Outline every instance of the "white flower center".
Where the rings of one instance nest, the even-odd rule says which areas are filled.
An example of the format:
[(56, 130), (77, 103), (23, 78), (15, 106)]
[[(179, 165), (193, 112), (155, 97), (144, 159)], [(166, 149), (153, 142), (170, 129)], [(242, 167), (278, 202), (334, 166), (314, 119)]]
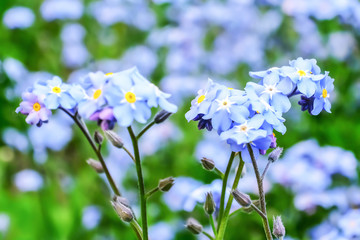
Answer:
[(277, 93), (280, 92), (276, 87), (276, 84), (272, 85), (270, 85), (264, 84), (265, 90), (260, 94), (265, 93), (266, 93), (270, 95), (270, 99), (272, 99), (272, 96)]
[(233, 103), (234, 105), (234, 102), (232, 102), (229, 100), (229, 96), (228, 95), (225, 99), (221, 100), (216, 100), (217, 104), (218, 102), (218, 107), (217, 111), (221, 110), (225, 110), (229, 112), (230, 114), (230, 108)]

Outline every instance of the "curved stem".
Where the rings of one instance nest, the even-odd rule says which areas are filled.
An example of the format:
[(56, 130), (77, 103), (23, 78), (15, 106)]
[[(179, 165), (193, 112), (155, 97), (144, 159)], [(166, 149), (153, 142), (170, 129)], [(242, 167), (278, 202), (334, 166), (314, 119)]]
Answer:
[(136, 136), (137, 140), (139, 140), (142, 135), (155, 124), (155, 121), (154, 120), (151, 122), (142, 129), (140, 133)]
[(220, 170), (216, 167), (215, 166), (214, 170), (217, 175), (220, 176), (221, 179), (224, 179), (224, 174), (220, 171), (222, 170)]
[[(219, 229), (217, 239), (221, 239), (222, 240), (224, 238), (225, 232), (227, 225), (231, 208), (231, 207), (233, 200), (233, 196), (234, 195), (230, 194), (226, 207), (221, 224), (220, 228)], [(232, 190), (234, 190), (237, 188), (241, 175), (244, 166), (244, 162), (242, 159), (241, 154), (239, 154), (239, 158), (240, 160), (239, 164), (234, 181), (232, 186)]]
[(142, 234), (142, 230), (141, 228), (136, 220), (134, 220), (130, 222), (130, 224), (136, 234), (138, 239), (141, 240), (143, 240), (142, 236), (143, 232)]
[(250, 154), (251, 159), (254, 169), (257, 181), (259, 194), (260, 200), (260, 207), (262, 212), (265, 216), (265, 218), (262, 218), (264, 230), (266, 235), (266, 239), (268, 240), (272, 240), (273, 239), (271, 233), (270, 227), (267, 216), (266, 207), (265, 195), (263, 187), (263, 184), (257, 164), (253, 151), (253, 150), (250, 144), (247, 144), (247, 147)]
[(148, 198), (152, 196), (152, 195), (158, 191), (159, 191), (159, 188), (157, 187), (153, 189), (146, 193), (146, 198)]
[(140, 193), (141, 211), (142, 225), (143, 233), (143, 238), (144, 240), (148, 240), (148, 231), (147, 220), (146, 199), (144, 182), (141, 165), (140, 158), (138, 143), (137, 139), (131, 127), (132, 126), (128, 127), (128, 131), (130, 135), (132, 141), (135, 157), (136, 168), (138, 177), (139, 193)]
[(102, 155), (100, 151), (100, 148), (98, 149), (87, 128), (83, 121), (76, 116), (72, 115), (69, 111), (65, 109), (60, 107), (61, 111), (62, 110), (73, 119), (85, 136), (91, 146), (96, 154), (104, 170), (106, 176), (114, 193), (118, 196), (122, 196), (114, 181), (106, 165)]
[(222, 189), (220, 203), (218, 221), (218, 228), (220, 227), (223, 215), (225, 202), (225, 196), (227, 184), (228, 177), (230, 172), (233, 161), (235, 156), (235, 152), (232, 152), (229, 159), (228, 163), (223, 179)]
[(124, 146), (122, 148), (130, 157), (134, 162), (135, 164), (135, 159), (131, 152)]
[(204, 231), (201, 232), (211, 240), (214, 240), (214, 238), (208, 233)]

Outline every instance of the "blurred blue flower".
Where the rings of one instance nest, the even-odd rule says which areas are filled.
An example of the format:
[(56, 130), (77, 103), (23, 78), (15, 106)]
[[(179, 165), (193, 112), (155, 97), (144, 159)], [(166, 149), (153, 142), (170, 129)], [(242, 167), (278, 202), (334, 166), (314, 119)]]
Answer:
[(8, 9), (4, 14), (3, 18), (3, 22), (6, 27), (10, 29), (17, 29), (15, 28), (24, 29), (30, 27), (33, 23), (35, 19), (35, 16), (32, 10), (28, 8), (24, 7), (15, 7)]
[(10, 218), (7, 214), (3, 213), (0, 213), (0, 232), (4, 234), (7, 232), (10, 226)]
[(90, 206), (88, 206), (83, 209), (82, 220), (82, 224), (86, 229), (90, 230), (96, 228), (99, 224), (101, 220), (102, 216), (102, 214), (99, 208), (99, 207), (92, 205)]
[(43, 186), (43, 177), (37, 172), (33, 170), (29, 169), (25, 169), (15, 174), (14, 179), (14, 183), (17, 188), (21, 191), (23, 192), (36, 191), (40, 190)]
[(65, 43), (62, 50), (62, 60), (65, 65), (70, 68), (77, 68), (82, 66), (89, 60), (90, 54), (86, 47), (83, 43), (79, 42), (81, 43)]
[(76, 23), (71, 23), (64, 25), (64, 26), (61, 31), (61, 39), (63, 42), (64, 43), (81, 43), (83, 40), (85, 36), (86, 32), (85, 28), (80, 24)]
[(28, 140), (24, 134), (13, 128), (8, 128), (4, 130), (2, 137), (3, 140), (8, 146), (13, 147), (18, 150), (22, 152), (27, 152), (28, 150), (29, 144)]
[(71, 109), (75, 107), (77, 103), (75, 99), (71, 96), (70, 91), (71, 85), (62, 82), (62, 81), (59, 77), (55, 76), (50, 80), (45, 81), (47, 82), (39, 82), (35, 84), (33, 92), (39, 96), (43, 97), (45, 106), (49, 109), (56, 109), (61, 106), (66, 109)]
[(16, 110), (17, 113), (21, 113), (27, 116), (25, 120), (28, 124), (34, 125), (35, 124), (40, 127), (44, 122), (48, 122), (49, 116), (51, 115), (51, 111), (45, 107), (43, 99), (41, 99), (36, 95), (33, 93), (29, 92), (25, 92), (21, 95), (23, 100), (20, 104), (20, 105)]
[(58, 19), (62, 20), (65, 19), (80, 19), (83, 14), (84, 7), (82, 2), (78, 0), (45, 0), (42, 4), (40, 10), (43, 18), (47, 21), (52, 21)]

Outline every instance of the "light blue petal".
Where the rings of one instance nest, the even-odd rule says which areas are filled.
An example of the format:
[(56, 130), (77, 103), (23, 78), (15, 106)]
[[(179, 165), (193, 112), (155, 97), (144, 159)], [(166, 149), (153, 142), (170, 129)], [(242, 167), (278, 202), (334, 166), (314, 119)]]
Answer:
[(177, 111), (177, 106), (169, 102), (164, 98), (160, 98), (159, 100), (159, 104), (161, 108), (169, 112), (174, 113)]
[(113, 112), (116, 119), (119, 125), (123, 127), (129, 127), (132, 123), (134, 119), (134, 118), (130, 104), (124, 104), (114, 107)]
[(251, 118), (248, 122), (248, 126), (251, 128), (256, 129), (260, 128), (264, 121), (264, 117), (260, 114), (256, 114), (255, 116)]
[(277, 125), (273, 127), (275, 128), (274, 129), (279, 132), (283, 134), (284, 135), (286, 131), (287, 130), (285, 125), (281, 122)]
[(49, 94), (45, 99), (44, 101), (46, 108), (51, 109), (56, 109), (58, 108), (60, 103), (59, 102), (59, 97), (55, 94)]
[(97, 110), (97, 106), (95, 102), (90, 100), (87, 100), (80, 102), (78, 106), (78, 111), (81, 117), (88, 118)]
[(314, 100), (313, 107), (314, 107), (311, 113), (313, 115), (317, 115), (323, 110), (324, 102), (322, 99), (316, 98)]
[(236, 123), (240, 123), (240, 124), (244, 123), (249, 116), (250, 114), (249, 110), (246, 107), (242, 106), (232, 106), (231, 108), (231, 112), (230, 116), (231, 120), (235, 121)]
[(137, 101), (136, 103), (135, 101), (135, 110), (133, 110), (135, 120), (139, 122), (139, 123), (143, 123), (143, 124), (147, 122), (147, 121), (151, 116), (151, 110), (147, 105), (145, 102), (141, 102)]
[(287, 112), (291, 107), (291, 103), (288, 97), (280, 93), (276, 93), (278, 94), (273, 95), (272, 99), (271, 104), (277, 112), (278, 111), (279, 111), (283, 113)]
[(310, 79), (305, 77), (297, 84), (299, 91), (304, 94), (308, 98), (314, 95), (316, 89), (316, 85), (315, 82), (311, 81)]
[(274, 85), (279, 82), (279, 76), (278, 74), (273, 72), (274, 73), (271, 73), (264, 77), (263, 82), (264, 84), (269, 85)]
[(324, 105), (324, 109), (329, 113), (331, 113), (331, 104), (329, 100), (330, 99), (324, 99), (324, 103), (325, 101)]
[(55, 75), (51, 81), (50, 79), (48, 84), (50, 85), (59, 86), (62, 84), (62, 81), (60, 77), (56, 76)]
[(198, 114), (196, 107), (192, 107), (187, 113), (186, 111), (185, 117), (188, 121), (189, 122), (195, 118)]
[(83, 88), (79, 85), (73, 85), (69, 90), (70, 95), (78, 102), (79, 102), (85, 98), (85, 92)]
[(218, 110), (214, 115), (212, 119), (212, 124), (214, 128), (215, 129), (221, 131), (225, 131), (229, 129), (232, 121), (230, 120), (228, 112), (225, 110)]
[(75, 107), (76, 103), (76, 102), (69, 94), (65, 92), (66, 93), (62, 93), (60, 99), (60, 105), (66, 109), (71, 109)]
[(276, 88), (284, 94), (287, 95), (293, 92), (295, 86), (293, 82), (288, 78), (282, 78), (277, 85)]

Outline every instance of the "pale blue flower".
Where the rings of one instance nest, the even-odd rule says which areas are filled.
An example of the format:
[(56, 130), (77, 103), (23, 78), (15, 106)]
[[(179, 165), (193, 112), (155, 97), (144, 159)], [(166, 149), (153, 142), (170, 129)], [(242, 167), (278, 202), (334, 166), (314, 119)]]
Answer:
[(34, 87), (34, 93), (40, 96), (44, 95), (44, 102), (47, 108), (50, 109), (56, 109), (60, 107), (62, 107), (66, 109), (71, 109), (75, 107), (76, 105), (76, 101), (71, 95), (69, 91), (70, 91), (71, 85), (62, 82), (62, 81), (59, 77), (55, 76), (50, 80), (45, 81), (47, 82), (38, 82)]
[(58, 19), (78, 19), (82, 16), (84, 9), (83, 3), (81, 1), (77, 0), (45, 0), (42, 4), (40, 10), (42, 15), (44, 19), (48, 21), (52, 21)]
[(329, 100), (330, 96), (330, 95), (334, 89), (334, 79), (327, 75), (329, 74), (327, 72), (326, 75), (322, 80), (317, 83), (317, 88), (315, 93), (314, 96), (313, 110), (311, 112), (312, 115), (318, 115), (324, 108), (327, 112), (331, 113), (331, 104)]
[(0, 213), (0, 232), (4, 234), (8, 231), (10, 224), (10, 218), (7, 214), (3, 213)]
[(86, 229), (90, 230), (96, 228), (99, 224), (101, 220), (102, 216), (102, 214), (99, 208), (99, 207), (92, 205), (90, 206), (88, 206), (83, 209), (82, 220), (82, 224)]
[(18, 6), (20, 7), (14, 7), (7, 10), (4, 14), (3, 18), (3, 22), (6, 27), (10, 29), (17, 29), (15, 28), (24, 29), (30, 27), (33, 23), (35, 19), (35, 16), (32, 10), (28, 8)]

